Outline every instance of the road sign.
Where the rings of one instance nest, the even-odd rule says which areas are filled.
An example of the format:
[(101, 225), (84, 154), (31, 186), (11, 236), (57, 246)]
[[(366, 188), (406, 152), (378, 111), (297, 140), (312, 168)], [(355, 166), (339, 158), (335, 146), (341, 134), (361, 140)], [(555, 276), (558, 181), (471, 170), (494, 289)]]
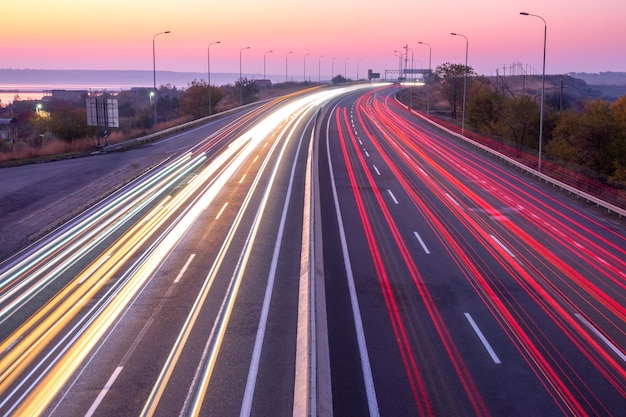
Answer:
[(105, 127), (119, 127), (119, 122), (118, 103), (117, 99), (102, 98), (94, 97), (90, 97), (86, 99), (87, 119), (87, 124), (90, 126)]

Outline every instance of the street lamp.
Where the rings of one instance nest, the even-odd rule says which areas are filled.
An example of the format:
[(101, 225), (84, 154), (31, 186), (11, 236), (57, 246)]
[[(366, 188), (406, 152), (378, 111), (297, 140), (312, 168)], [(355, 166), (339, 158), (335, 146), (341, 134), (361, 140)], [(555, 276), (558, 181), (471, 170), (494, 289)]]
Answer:
[(245, 50), (250, 49), (250, 46), (246, 46), (248, 47), (241, 48), (239, 53), (240, 57), (240, 74), (239, 81), (240, 83), (239, 87), (240, 91), (240, 105), (243, 105), (243, 88), (242, 69), (242, 52)]
[(467, 37), (464, 35), (455, 33), (451, 33), (452, 36), (459, 36), (465, 38), (466, 42), (466, 59), (464, 71), (464, 84), (463, 103), (462, 126), (462, 135), (464, 135), (465, 120), (466, 108), (466, 101), (467, 83), (468, 61), (468, 46), (469, 42)]
[(273, 50), (269, 50), (271, 51), (266, 51), (264, 54), (264, 74), (263, 79), (266, 80), (266, 55), (269, 53), (273, 53)]
[(357, 60), (356, 77), (357, 82), (359, 79), (359, 64), (361, 61), (361, 59), (359, 59)]
[(419, 41), (418, 44), (427, 45), (429, 48), (429, 78), (427, 86), (427, 114), (431, 113), (430, 112), (430, 78), (432, 74), (431, 63), (432, 52), (432, 48), (430, 44), (423, 42)]
[(153, 86), (155, 95), (153, 105), (153, 110), (154, 116), (153, 125), (156, 129), (157, 117), (157, 98), (156, 94), (157, 90), (156, 83), (156, 70), (155, 47), (155, 38), (159, 35), (165, 34), (169, 34), (170, 30), (162, 32), (156, 33), (153, 37), (152, 44), (153, 48)]
[(324, 56), (325, 55), (321, 55), (319, 58), (318, 63), (318, 83), (321, 84), (321, 61)]
[(209, 43), (207, 47), (207, 59), (208, 79), (207, 84), (208, 88), (209, 104), (209, 115), (211, 115), (212, 111), (211, 90), (211, 83), (210, 79), (211, 75), (210, 66), (210, 46), (216, 44), (220, 44), (221, 42), (222, 41), (217, 41), (215, 42)]
[(338, 56), (337, 58), (336, 56), (332, 58), (331, 67), (331, 82), (334, 77), (334, 60), (338, 58)]
[(306, 56), (310, 55), (308, 54), (310, 53), (306, 53), (303, 58), (303, 69), (304, 83), (306, 86)]
[(542, 153), (543, 130), (544, 108), (545, 81), (546, 50), (547, 30), (547, 24), (544, 18), (538, 15), (532, 14), (525, 12), (520, 12), (520, 15), (527, 16), (531, 16), (536, 17), (542, 20), (544, 24), (544, 34), (543, 57), (542, 86), (541, 94), (540, 113), (540, 126), (539, 139), (538, 162), (538, 171), (541, 171)]
[(344, 62), (344, 78), (346, 82), (347, 80), (347, 63), (349, 59), (350, 58), (346, 58)]
[(293, 51), (289, 51), (286, 55), (285, 62), (286, 74), (285, 83), (289, 82), (288, 81), (288, 56), (293, 53)]

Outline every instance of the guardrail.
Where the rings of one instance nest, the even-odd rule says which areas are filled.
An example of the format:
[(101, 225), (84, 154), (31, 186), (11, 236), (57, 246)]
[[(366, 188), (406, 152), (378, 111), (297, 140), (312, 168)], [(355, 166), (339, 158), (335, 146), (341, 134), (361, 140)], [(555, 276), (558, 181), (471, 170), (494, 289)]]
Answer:
[(221, 117), (240, 110), (250, 105), (260, 103), (256, 102), (242, 107), (238, 107), (188, 122), (162, 130), (140, 137), (113, 144), (102, 147), (102, 150), (106, 152), (111, 151), (116, 151), (152, 142), (159, 139), (178, 132), (190, 129), (214, 119)]
[[(607, 212), (616, 214), (619, 218), (626, 217), (626, 209), (617, 206), (551, 177), (527, 166), (520, 162), (514, 159), (492, 149), (465, 136), (451, 130), (441, 125), (419, 113), (411, 109), (411, 113), (417, 116), (423, 120), (456, 137), (494, 156), (503, 160), (528, 174), (540, 179), (550, 184), (554, 187), (558, 187), (587, 201), (596, 204), (597, 207), (601, 207), (607, 210)], [(399, 104), (404, 107), (406, 106), (396, 98)]]

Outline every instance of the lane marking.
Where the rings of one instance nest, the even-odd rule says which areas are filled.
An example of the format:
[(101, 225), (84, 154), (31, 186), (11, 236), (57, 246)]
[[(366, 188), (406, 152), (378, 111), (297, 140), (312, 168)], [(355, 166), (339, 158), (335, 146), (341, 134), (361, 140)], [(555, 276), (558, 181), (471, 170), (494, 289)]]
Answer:
[(423, 249), (426, 254), (430, 254), (430, 252), (429, 250), (422, 239), (418, 233), (419, 232), (414, 231), (414, 234), (416, 238), (417, 238)]
[(390, 189), (387, 189), (387, 191), (396, 205), (400, 204), (399, 203)]
[(240, 178), (239, 184), (242, 184), (245, 178), (246, 178), (246, 174), (244, 174), (241, 179)]
[(93, 415), (104, 398), (121, 372), (124, 366), (118, 366), (113, 373), (97, 397), (94, 401), (85, 415), (85, 417), (90, 417)]
[(455, 205), (460, 206), (460, 205), (450, 194), (446, 193), (445, 194)]
[(626, 362), (626, 355), (614, 344), (605, 336), (591, 323), (583, 316), (579, 313), (575, 313), (575, 316), (587, 327), (599, 338), (624, 362)]
[(366, 157), (370, 157), (369, 152), (368, 154), (367, 150), (363, 149), (364, 153), (366, 156)]
[[(330, 179), (341, 244), (342, 253), (344, 261), (344, 266), (350, 297), (350, 301), (354, 322), (359, 351), (360, 361), (370, 417), (379, 417), (380, 415), (369, 355), (367, 347), (363, 322), (356, 290), (355, 280), (352, 271), (351, 261), (348, 249), (347, 241), (343, 218), (339, 204), (336, 181), (334, 175), (335, 171), (333, 167), (331, 155), (331, 149), (329, 141), (331, 120), (329, 117), (326, 127), (326, 154), (331, 172)], [(333, 111), (339, 106), (337, 104)]]
[(473, 319), (470, 314), (466, 312), (464, 314), (466, 318), (475, 332), (478, 336), (483, 345), (491, 357), (495, 364), (502, 364), (499, 358), (485, 337), (482, 332)]
[(490, 236), (506, 253), (513, 258), (515, 258), (515, 255), (498, 239), (495, 235), (491, 234)]
[(226, 202), (222, 207), (215, 218), (215, 220), (218, 220), (221, 216), (226, 208), (228, 204), (228, 202)]
[(187, 269), (190, 264), (194, 258), (196, 254), (194, 252), (193, 255), (192, 253), (183, 267), (180, 271), (176, 278), (175, 277), (174, 283), (178, 283)]
[(254, 164), (257, 160), (258, 160), (259, 156), (260, 155), (256, 155), (253, 161)]
[(373, 168), (379, 177), (381, 175), (379, 170), (378, 169), (374, 164), (373, 167)]

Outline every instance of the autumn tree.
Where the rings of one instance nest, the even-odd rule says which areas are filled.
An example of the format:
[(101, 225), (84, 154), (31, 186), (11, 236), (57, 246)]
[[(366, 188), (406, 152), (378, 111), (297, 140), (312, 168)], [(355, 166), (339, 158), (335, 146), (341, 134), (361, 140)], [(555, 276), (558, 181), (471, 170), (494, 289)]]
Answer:
[(183, 93), (180, 100), (180, 107), (181, 113), (190, 115), (195, 118), (199, 118), (209, 114), (209, 86), (202, 80), (193, 80)]
[(546, 152), (551, 155), (560, 159), (565, 159), (578, 165), (583, 166), (601, 174), (612, 175), (619, 164), (626, 163), (624, 153), (625, 128), (620, 120), (623, 115), (624, 104), (621, 100), (612, 105), (602, 99), (586, 101), (582, 112), (568, 111), (563, 114), (553, 132), (553, 139), (547, 144)]
[(471, 79), (471, 75), (475, 74), (474, 70), (470, 66), (466, 66), (461, 64), (453, 64), (448, 62), (440, 65), (435, 68), (435, 78), (439, 83), (439, 89), (444, 98), (448, 101), (451, 109), (451, 117), (456, 119), (462, 105), (462, 99), (465, 87), (465, 78), (467, 75), (467, 88), (470, 89)]
[(81, 106), (82, 107), (73, 106), (69, 104), (65, 104), (57, 109), (51, 115), (49, 123), (49, 129), (56, 137), (67, 142), (71, 142), (76, 139), (88, 136), (93, 131), (87, 125), (87, 119), (86, 108)]
[(537, 103), (529, 96), (524, 95), (506, 100), (503, 107), (502, 118), (502, 123), (504, 130), (505, 137), (514, 141), (516, 145), (516, 150), (521, 151), (523, 147), (528, 145), (528, 139), (538, 137), (539, 115), (539, 109)]

